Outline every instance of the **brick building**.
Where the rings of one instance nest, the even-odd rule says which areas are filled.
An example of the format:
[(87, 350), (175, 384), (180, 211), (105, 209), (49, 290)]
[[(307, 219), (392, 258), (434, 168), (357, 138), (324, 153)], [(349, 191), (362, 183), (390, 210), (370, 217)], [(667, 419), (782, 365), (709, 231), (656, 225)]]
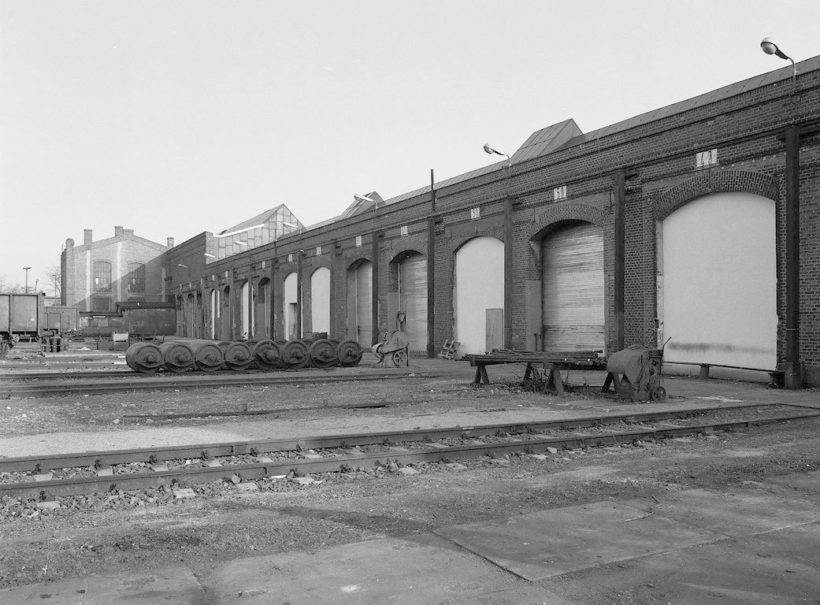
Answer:
[(61, 255), (62, 304), (86, 312), (110, 313), (116, 311), (116, 303), (129, 301), (136, 302), (160, 302), (165, 300), (166, 294), (164, 277), (163, 253), (173, 246), (173, 239), (169, 238), (166, 246), (135, 235), (132, 229), (116, 226), (112, 237), (93, 242), (93, 232), (89, 229), (84, 230), (84, 240), (82, 245), (76, 245), (73, 239), (69, 238)]
[(787, 385), (820, 384), (820, 91), (820, 56), (798, 64), (795, 78), (790, 67), (752, 78), (585, 134), (571, 119), (537, 131), (508, 159), (383, 201), (370, 193), (341, 216), (223, 259), (209, 253), (205, 233), (164, 254), (168, 285), (177, 300), (180, 334), (219, 338), (293, 338), (309, 332), (328, 332), (332, 338), (352, 338), (367, 346), (400, 322), (416, 353), (435, 354), (447, 338), (462, 342), (462, 352), (481, 352), (493, 348), (615, 351), (629, 345), (654, 346), (667, 342), (665, 360), (785, 371)]

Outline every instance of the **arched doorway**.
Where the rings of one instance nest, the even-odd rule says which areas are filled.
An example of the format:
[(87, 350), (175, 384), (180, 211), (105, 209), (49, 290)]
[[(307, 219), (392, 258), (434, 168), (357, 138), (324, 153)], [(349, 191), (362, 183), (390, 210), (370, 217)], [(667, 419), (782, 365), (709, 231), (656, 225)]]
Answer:
[(220, 330), (219, 339), (229, 341), (233, 339), (231, 321), (230, 286), (224, 286), (221, 292), (220, 319)]
[(325, 267), (320, 267), (315, 270), (311, 276), (311, 331), (315, 333), (329, 333), (330, 329), (330, 270)]
[(665, 347), (665, 359), (682, 362), (709, 363), (759, 369), (774, 369), (777, 361), (776, 242), (775, 202), (765, 197), (746, 193), (719, 193), (698, 198), (679, 208), (657, 225), (659, 340), (671, 339)]
[(404, 314), (404, 324), (403, 329), (409, 341), (410, 350), (415, 353), (426, 354), (427, 350), (427, 261), (424, 255), (414, 251), (408, 251), (396, 257), (394, 264), (396, 268), (399, 312)]
[(591, 223), (581, 222), (567, 222), (548, 232), (541, 241), (542, 275), (542, 348), (547, 351), (605, 350), (605, 294), (603, 229)]
[(193, 293), (189, 293), (185, 298), (184, 313), (185, 330), (183, 335), (187, 337), (193, 337), (194, 335), (196, 310), (195, 296)]
[(207, 338), (213, 339), (217, 339), (217, 320), (219, 304), (219, 290), (216, 288), (212, 288), (209, 293), (209, 303), (207, 311), (207, 317), (206, 324), (208, 328)]
[(455, 340), (460, 341), (459, 354), (481, 354), (504, 346), (504, 243), (494, 237), (477, 237), (467, 242), (458, 249), (455, 256), (454, 304), (455, 320)]
[(252, 326), (253, 320), (252, 316), (251, 295), (251, 290), (249, 281), (244, 281), (240, 288), (240, 340), (249, 340), (252, 336)]
[(285, 334), (286, 340), (295, 340), (302, 337), (298, 332), (298, 312), (299, 314), (297, 292), (298, 283), (297, 274), (293, 272), (285, 277), (284, 282), (283, 313)]
[(255, 337), (258, 339), (270, 338), (271, 334), (270, 327), (270, 301), (271, 297), (270, 288), (270, 280), (267, 278), (263, 278), (258, 283), (255, 301), (255, 318), (256, 332)]
[(370, 348), (373, 343), (372, 292), (372, 262), (362, 259), (351, 265), (347, 272), (347, 334), (348, 338), (355, 340), (363, 347)]

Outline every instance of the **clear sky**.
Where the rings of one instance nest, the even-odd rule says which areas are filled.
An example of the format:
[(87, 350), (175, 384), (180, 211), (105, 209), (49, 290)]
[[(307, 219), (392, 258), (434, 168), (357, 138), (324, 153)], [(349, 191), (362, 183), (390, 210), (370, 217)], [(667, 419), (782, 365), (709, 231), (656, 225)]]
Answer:
[(617, 0), (512, 0), (313, 1), (223, 0), (0, 0), (0, 278), (7, 286), (22, 285), (29, 265), (29, 285), (51, 293), (49, 270), (57, 265), (66, 237), (82, 243), (84, 227), (93, 229), (95, 240), (113, 236), (115, 224), (134, 229), (135, 234), (163, 244), (170, 235), (178, 244), (203, 231), (218, 232), (283, 202), (307, 225), (339, 215), (353, 200), (353, 194), (376, 190), (385, 199), (428, 185), (431, 168), (439, 181), (499, 160), (481, 150), (486, 142), (511, 155), (535, 130), (572, 117), (585, 132), (790, 64), (760, 51), (759, 40), (769, 35), (797, 61), (820, 54), (820, 3), (816, 0)]

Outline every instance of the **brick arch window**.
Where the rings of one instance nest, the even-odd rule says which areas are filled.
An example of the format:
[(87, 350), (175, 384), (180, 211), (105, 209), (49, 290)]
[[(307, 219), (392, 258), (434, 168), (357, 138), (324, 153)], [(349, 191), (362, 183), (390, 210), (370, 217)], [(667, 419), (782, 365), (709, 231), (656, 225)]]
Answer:
[(93, 262), (93, 290), (95, 293), (100, 292), (111, 292), (112, 267), (110, 262), (103, 260), (98, 260)]

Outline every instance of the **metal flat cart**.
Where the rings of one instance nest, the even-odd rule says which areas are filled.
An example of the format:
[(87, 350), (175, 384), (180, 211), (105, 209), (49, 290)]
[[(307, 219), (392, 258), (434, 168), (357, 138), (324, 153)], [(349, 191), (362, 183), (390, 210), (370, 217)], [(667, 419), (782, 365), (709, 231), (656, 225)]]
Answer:
[(537, 370), (537, 366), (541, 365), (545, 376), (544, 393), (553, 388), (558, 395), (564, 395), (563, 378), (561, 374), (562, 370), (582, 369), (587, 370), (605, 370), (605, 361), (600, 351), (546, 352), (514, 351), (495, 351), (484, 355), (471, 354), (465, 355), (463, 359), (469, 361), (471, 365), (476, 368), (473, 384), (491, 384), (487, 371), (487, 366), (500, 364), (525, 363), (526, 367), (524, 377), (525, 382), (531, 379)]

